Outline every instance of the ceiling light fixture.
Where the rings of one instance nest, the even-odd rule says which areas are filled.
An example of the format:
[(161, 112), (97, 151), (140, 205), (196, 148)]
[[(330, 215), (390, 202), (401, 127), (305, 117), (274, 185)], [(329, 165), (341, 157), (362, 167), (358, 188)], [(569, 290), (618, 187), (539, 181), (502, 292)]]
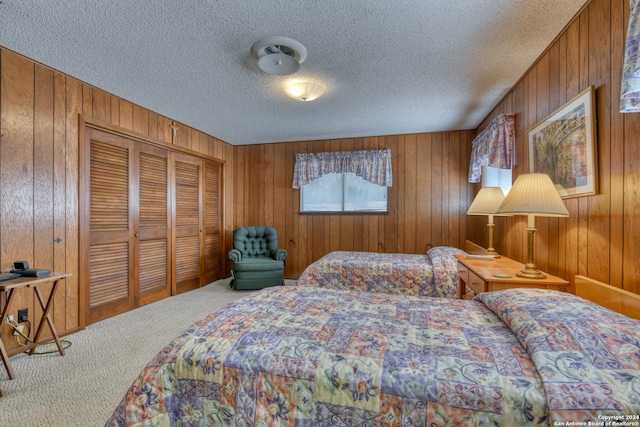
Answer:
[(292, 98), (301, 101), (311, 101), (316, 99), (322, 95), (325, 90), (325, 86), (320, 83), (312, 81), (295, 81), (285, 85), (285, 93)]
[(269, 74), (276, 75), (288, 75), (294, 73), (299, 69), (307, 54), (306, 49), (303, 45), (296, 41), (285, 37), (268, 37), (259, 40), (252, 45), (251, 50), (252, 56), (258, 60), (258, 65), (262, 71)]

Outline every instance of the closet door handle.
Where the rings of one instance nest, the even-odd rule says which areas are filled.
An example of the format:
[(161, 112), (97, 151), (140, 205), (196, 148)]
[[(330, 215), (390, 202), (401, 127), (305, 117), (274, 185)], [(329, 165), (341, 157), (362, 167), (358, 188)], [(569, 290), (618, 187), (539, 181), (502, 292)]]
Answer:
[(135, 234), (135, 237), (139, 237), (140, 235), (139, 231), (138, 233)]

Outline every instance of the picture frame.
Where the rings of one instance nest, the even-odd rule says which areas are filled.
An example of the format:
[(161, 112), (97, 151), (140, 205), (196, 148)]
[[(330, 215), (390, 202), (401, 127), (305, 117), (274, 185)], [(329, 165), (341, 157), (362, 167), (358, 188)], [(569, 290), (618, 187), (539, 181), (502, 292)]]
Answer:
[(558, 190), (562, 198), (569, 198), (596, 194), (598, 181), (596, 165), (597, 159), (595, 121), (595, 88), (590, 86), (580, 94), (550, 115), (528, 131), (529, 163), (531, 173), (547, 173)]

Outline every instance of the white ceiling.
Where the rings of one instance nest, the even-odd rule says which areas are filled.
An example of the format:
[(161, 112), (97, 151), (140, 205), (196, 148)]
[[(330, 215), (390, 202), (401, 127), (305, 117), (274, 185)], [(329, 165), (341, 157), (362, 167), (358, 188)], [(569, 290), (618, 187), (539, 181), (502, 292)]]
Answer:
[[(475, 128), (585, 4), (584, 0), (261, 0), (0, 0), (0, 45), (151, 110), (235, 145), (471, 129)], [(249, 51), (254, 42), (269, 35), (293, 38), (304, 45), (309, 53), (298, 72), (290, 76), (271, 76), (262, 72)], [(286, 98), (281, 86), (286, 80), (307, 76), (325, 81), (330, 89), (322, 98), (306, 103)]]

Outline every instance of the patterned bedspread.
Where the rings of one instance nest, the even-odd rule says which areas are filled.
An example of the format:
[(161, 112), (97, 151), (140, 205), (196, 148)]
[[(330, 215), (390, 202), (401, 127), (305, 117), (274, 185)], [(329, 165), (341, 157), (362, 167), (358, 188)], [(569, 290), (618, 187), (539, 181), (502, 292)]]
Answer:
[(226, 306), (193, 325), (156, 356), (134, 382), (106, 425), (113, 426), (204, 426), (394, 426), (401, 427), (484, 425), (524, 426), (547, 425), (552, 421), (597, 420), (598, 415), (615, 416), (640, 414), (640, 323), (569, 295), (547, 290), (512, 290), (483, 294), (472, 301), (347, 291), (295, 286), (268, 288)]
[(441, 246), (429, 249), (425, 255), (415, 254), (334, 251), (326, 255), (307, 267), (298, 279), (298, 285), (361, 291), (423, 296), (454, 298), (458, 297), (457, 259), (452, 255), (465, 252), (457, 248)]

